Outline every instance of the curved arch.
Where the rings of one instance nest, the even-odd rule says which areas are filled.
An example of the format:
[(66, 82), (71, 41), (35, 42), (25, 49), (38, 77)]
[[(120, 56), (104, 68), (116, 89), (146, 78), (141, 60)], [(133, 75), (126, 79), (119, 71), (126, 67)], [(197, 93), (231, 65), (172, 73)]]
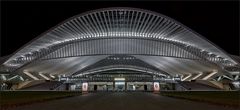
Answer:
[(160, 73), (156, 71), (149, 69), (137, 66), (127, 65), (114, 65), (112, 66), (106, 66), (98, 68), (92, 69), (94, 70), (89, 70), (82, 73), (75, 74), (75, 76), (79, 76), (92, 74), (96, 73), (101, 72), (112, 70), (129, 70), (141, 72), (147, 73), (153, 75), (162, 76), (166, 77), (168, 75), (166, 74)]
[[(118, 54), (123, 55), (123, 54), (130, 55), (145, 55), (160, 56), (164, 56), (180, 58), (185, 58), (189, 59), (198, 60), (204, 59), (205, 56), (203, 54), (199, 53), (199, 55), (194, 54), (194, 53), (188, 50), (190, 49), (181, 44), (174, 42), (167, 41), (163, 40), (158, 40), (138, 38), (124, 38), (118, 37), (120, 38), (110, 38), (92, 39), (84, 41), (74, 42), (69, 43), (65, 45), (64, 45), (56, 50), (54, 50), (45, 56), (41, 58), (43, 60), (59, 58), (71, 57), (82, 56), (103, 55), (116, 55)], [(63, 51), (67, 49), (70, 54), (61, 54), (62, 50)], [(200, 50), (195, 50), (196, 52)]]
[[(106, 48), (114, 47), (113, 54), (155, 55), (162, 55), (157, 53), (163, 46), (168, 44), (172, 46), (165, 46), (168, 48), (161, 49), (161, 52), (168, 50), (164, 55), (177, 57), (186, 58), (206, 60), (217, 64), (221, 67), (228, 66), (234, 66), (238, 63), (230, 57), (225, 52), (203, 37), (177, 21), (164, 15), (154, 12), (142, 9), (122, 7), (114, 7), (112, 8), (107, 8), (89, 11), (75, 16), (68, 19), (55, 26), (28, 43), (13, 54), (8, 60), (3, 63), (3, 66), (7, 68), (13, 68), (13, 70), (40, 59), (57, 58), (69, 57), (82, 55), (82, 53), (78, 54), (74, 49), (84, 51), (91, 51), (87, 55), (109, 55), (109, 52), (99, 54), (97, 51), (102, 51)], [(142, 46), (140, 53), (130, 53), (130, 49), (135, 50)], [(114, 39), (116, 44), (115, 47), (110, 44), (113, 42), (107, 42), (106, 39)], [(154, 52), (150, 51), (152, 45), (157, 45)], [(97, 45), (92, 41), (103, 40)], [(136, 39), (132, 41), (123, 39)], [(164, 42), (167, 44), (162, 45), (160, 44)], [(147, 46), (143, 44), (148, 42)], [(120, 50), (116, 47), (122, 48)], [(184, 50), (183, 54), (180, 53)], [(110, 46), (104, 46), (108, 44)], [(131, 46), (137, 44), (137, 46)], [(56, 57), (58, 55), (61, 57)]]

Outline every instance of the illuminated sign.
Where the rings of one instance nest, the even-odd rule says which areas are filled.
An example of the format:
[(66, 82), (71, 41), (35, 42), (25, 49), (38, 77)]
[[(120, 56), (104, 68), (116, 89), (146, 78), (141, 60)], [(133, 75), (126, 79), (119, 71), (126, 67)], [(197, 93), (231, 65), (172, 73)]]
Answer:
[(125, 78), (114, 78), (115, 81), (125, 81)]
[(82, 90), (83, 92), (87, 92), (88, 90), (88, 83), (82, 83)]
[(125, 82), (115, 82), (116, 85), (125, 85)]
[(154, 90), (155, 92), (160, 90), (159, 83), (160, 82), (154, 82), (153, 86), (154, 84)]

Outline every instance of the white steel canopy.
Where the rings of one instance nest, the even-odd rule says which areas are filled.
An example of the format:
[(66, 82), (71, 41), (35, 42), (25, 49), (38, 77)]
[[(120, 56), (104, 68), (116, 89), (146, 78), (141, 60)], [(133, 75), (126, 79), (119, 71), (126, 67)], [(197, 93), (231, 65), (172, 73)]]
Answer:
[[(54, 74), (73, 74), (88, 66), (115, 55), (129, 55), (169, 74), (187, 74), (216, 71), (214, 70), (222, 71), (223, 68), (230, 67), (239, 66), (238, 62), (231, 58), (228, 54), (205, 38), (178, 22), (168, 17), (158, 13), (146, 10), (133, 8), (113, 7), (86, 12), (68, 19), (47, 31), (21, 48), (2, 64), (1, 69), (3, 71), (26, 71), (24, 70)], [(60, 62), (52, 64), (48, 62), (56, 62), (56, 61)], [(58, 69), (64, 69), (61, 71)]]

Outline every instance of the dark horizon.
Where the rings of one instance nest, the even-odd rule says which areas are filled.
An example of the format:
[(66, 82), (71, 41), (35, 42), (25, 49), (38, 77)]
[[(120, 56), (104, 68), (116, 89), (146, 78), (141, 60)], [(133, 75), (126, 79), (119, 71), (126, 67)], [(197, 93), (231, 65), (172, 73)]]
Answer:
[(11, 54), (24, 45), (39, 35), (63, 21), (73, 16), (81, 13), (87, 11), (95, 9), (110, 7), (131, 7), (140, 8), (157, 12), (165, 15), (176, 20), (200, 34), (230, 54), (239, 55), (239, 2), (1, 2), (1, 21), (2, 25), (1, 30), (1, 56), (3, 56)]

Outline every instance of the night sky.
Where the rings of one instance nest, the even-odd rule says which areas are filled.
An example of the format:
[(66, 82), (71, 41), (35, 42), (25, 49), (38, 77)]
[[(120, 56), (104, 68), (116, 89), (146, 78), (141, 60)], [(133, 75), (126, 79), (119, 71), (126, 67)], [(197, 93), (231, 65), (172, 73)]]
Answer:
[(50, 28), (56, 25), (64, 20), (81, 13), (85, 11), (101, 8), (112, 7), (133, 7), (147, 9), (153, 11), (155, 11), (170, 17), (178, 21), (202, 35), (223, 49), (230, 54), (239, 55), (239, 2), (2, 2), (1, 5), (1, 56), (9, 55), (14, 52), (22, 46), (37, 36), (46, 31)]

